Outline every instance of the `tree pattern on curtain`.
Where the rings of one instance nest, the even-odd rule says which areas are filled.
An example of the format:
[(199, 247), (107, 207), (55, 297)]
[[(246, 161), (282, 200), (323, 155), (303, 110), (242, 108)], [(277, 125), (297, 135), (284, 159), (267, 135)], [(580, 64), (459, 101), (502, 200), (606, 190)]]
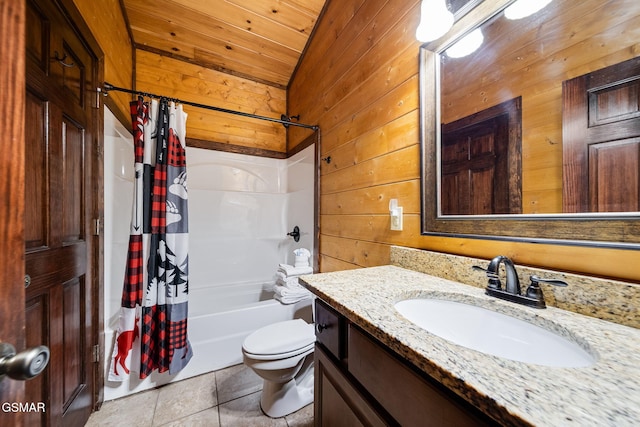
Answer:
[(164, 99), (146, 104), (141, 97), (130, 104), (134, 135), (135, 179), (134, 184), (134, 198), (127, 263), (116, 339), (109, 374), (110, 381), (122, 381), (134, 370), (142, 380), (155, 370), (175, 374), (185, 366), (193, 355), (187, 334), (188, 296), (188, 204), (185, 141), (186, 114), (181, 107)]

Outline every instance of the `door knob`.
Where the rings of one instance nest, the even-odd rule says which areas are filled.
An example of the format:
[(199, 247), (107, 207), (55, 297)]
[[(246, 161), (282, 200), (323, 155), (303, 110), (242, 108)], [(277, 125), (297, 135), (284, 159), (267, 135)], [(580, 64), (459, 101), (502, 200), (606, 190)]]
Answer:
[(44, 370), (48, 363), (50, 354), (49, 348), (43, 345), (24, 350), (17, 354), (15, 349), (11, 344), (5, 343), (0, 343), (0, 382), (6, 376), (16, 380), (24, 380), (32, 378), (38, 375)]

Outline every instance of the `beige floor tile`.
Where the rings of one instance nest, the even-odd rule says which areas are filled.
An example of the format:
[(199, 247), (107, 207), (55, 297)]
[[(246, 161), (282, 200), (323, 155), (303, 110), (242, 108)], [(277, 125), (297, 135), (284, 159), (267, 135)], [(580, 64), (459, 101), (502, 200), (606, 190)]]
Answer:
[(166, 424), (163, 424), (162, 427), (220, 427), (218, 408), (214, 407), (194, 414)]
[(262, 380), (250, 369), (241, 364), (225, 369), (167, 385), (160, 388), (139, 393), (103, 404), (101, 410), (91, 415), (86, 427), (111, 427), (129, 425), (140, 427), (160, 426), (165, 427), (262, 427), (309, 427), (313, 425), (313, 403), (299, 411), (284, 418), (274, 419), (268, 417), (261, 411), (259, 402), (261, 394)]
[(211, 408), (217, 404), (217, 395), (215, 379), (215, 372), (202, 375), (174, 383), (171, 383), (160, 388), (153, 422), (154, 426), (162, 425), (172, 421), (178, 420), (192, 414)]
[(314, 423), (314, 407), (313, 403), (306, 406), (296, 412), (285, 417), (288, 427), (313, 427)]
[(138, 427), (151, 427), (155, 409), (159, 394), (158, 390), (154, 389), (104, 403), (99, 411), (92, 413), (85, 427), (119, 427), (125, 425), (130, 425)]
[(218, 402), (221, 404), (232, 400), (262, 390), (263, 380), (255, 372), (243, 364), (239, 364), (216, 372), (216, 377), (218, 393)]
[(263, 414), (260, 408), (260, 391), (247, 396), (239, 398), (223, 404), (219, 405), (220, 423), (220, 427), (236, 427), (240, 426), (247, 427), (288, 427), (285, 418), (281, 418), (273, 419)]

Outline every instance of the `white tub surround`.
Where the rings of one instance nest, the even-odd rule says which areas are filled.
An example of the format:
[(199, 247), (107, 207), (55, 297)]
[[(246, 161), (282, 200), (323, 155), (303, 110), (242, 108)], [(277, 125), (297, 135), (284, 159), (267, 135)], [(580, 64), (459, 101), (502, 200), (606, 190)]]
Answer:
[[(106, 401), (175, 381), (226, 367), (242, 362), (242, 342), (247, 335), (265, 325), (304, 316), (310, 321), (310, 302), (286, 306), (273, 299), (273, 287), (278, 263), (294, 264), (294, 249), (313, 248), (313, 208), (315, 165), (314, 147), (310, 146), (288, 159), (275, 159), (187, 147), (189, 207), (189, 301), (188, 333), (194, 355), (187, 367), (176, 376), (155, 373), (143, 381), (133, 379), (122, 384), (106, 383), (104, 395)], [(108, 360), (113, 349), (114, 321), (120, 306), (129, 235), (134, 180), (132, 135), (105, 107), (104, 142), (105, 258), (104, 301), (105, 347), (102, 355)], [(297, 224), (301, 231), (300, 241), (296, 242), (286, 234)]]
[[(393, 352), (503, 425), (535, 426), (626, 426), (637, 425), (640, 420), (640, 330), (552, 307), (536, 309), (496, 299), (486, 295), (482, 289), (394, 266), (384, 266), (305, 276), (300, 280), (315, 294), (352, 322), (373, 336)], [(594, 365), (580, 368), (553, 368), (513, 361), (471, 350), (431, 334), (403, 318), (393, 307), (399, 300), (429, 296), (469, 302), (551, 329), (586, 348), (598, 359)]]

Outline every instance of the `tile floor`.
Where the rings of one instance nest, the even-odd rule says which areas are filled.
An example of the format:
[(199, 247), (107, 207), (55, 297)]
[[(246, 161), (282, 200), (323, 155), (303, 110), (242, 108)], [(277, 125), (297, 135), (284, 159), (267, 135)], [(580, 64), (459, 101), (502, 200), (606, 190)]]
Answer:
[[(239, 426), (256, 427), (313, 427), (313, 403), (284, 418), (272, 419), (262, 413), (259, 402), (262, 380), (250, 369), (241, 364), (231, 367), (135, 394), (127, 397), (103, 403), (101, 410), (92, 414), (85, 427), (101, 427), (131, 425), (138, 427), (154, 427), (158, 426), (171, 427), (235, 427)], [(152, 408), (145, 411), (140, 408)]]

